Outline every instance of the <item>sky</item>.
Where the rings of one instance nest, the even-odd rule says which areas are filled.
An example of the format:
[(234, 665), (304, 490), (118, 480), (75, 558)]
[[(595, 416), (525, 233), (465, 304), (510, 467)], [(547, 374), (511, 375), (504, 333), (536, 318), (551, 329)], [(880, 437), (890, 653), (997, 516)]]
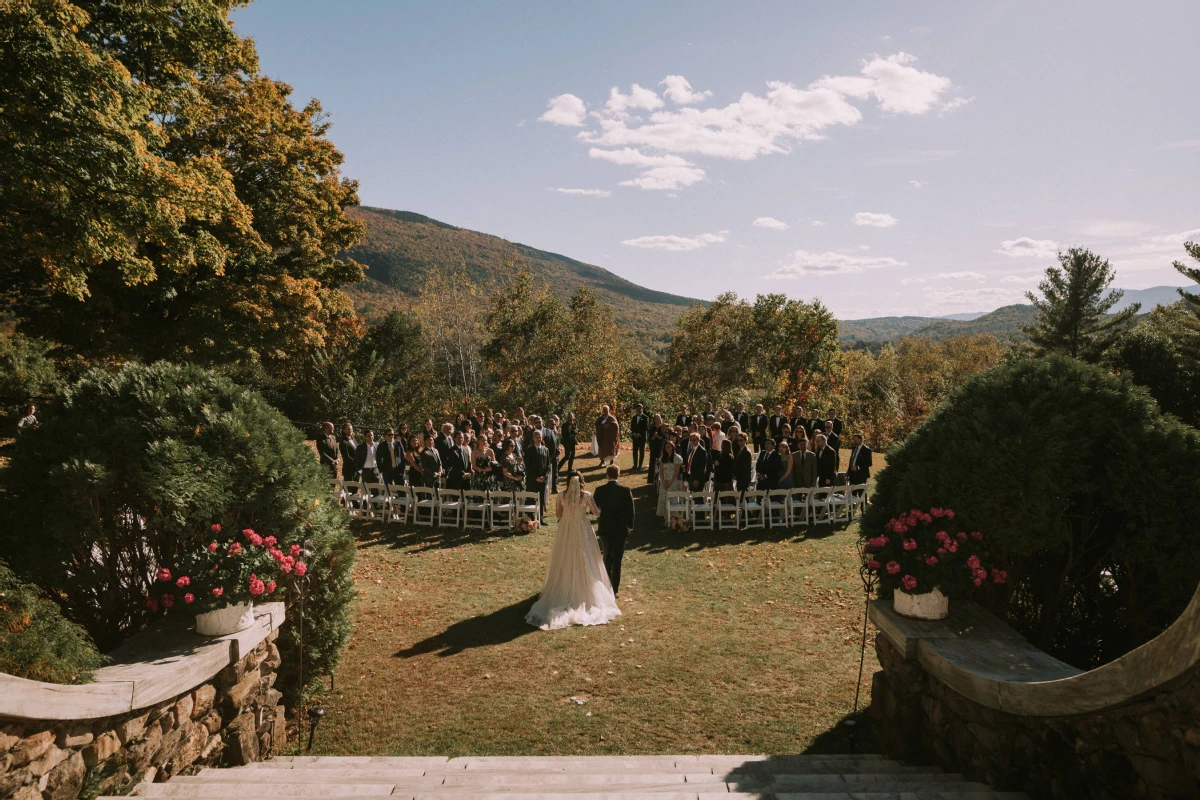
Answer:
[(1187, 259), (1181, 243), (1200, 239), (1200, 47), (1200, 2), (801, 3), (797, 2), (405, 2), (257, 0), (234, 14), (236, 32), (256, 40), (263, 72), (292, 86), (297, 106), (318, 98), (332, 124), (329, 136), (345, 155), (344, 174), (359, 181), (362, 204), (414, 212), (598, 265), (643, 286), (696, 298), (780, 292), (802, 300), (818, 298), (841, 318), (985, 311), (1023, 300), (1061, 248), (1086, 247), (1110, 260), (1123, 289), (1185, 283), (1170, 262)]

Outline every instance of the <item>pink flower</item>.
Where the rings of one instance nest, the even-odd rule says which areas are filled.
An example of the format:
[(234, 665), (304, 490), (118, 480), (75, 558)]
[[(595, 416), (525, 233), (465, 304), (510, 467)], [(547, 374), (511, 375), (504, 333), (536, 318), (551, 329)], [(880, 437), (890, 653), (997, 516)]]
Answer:
[(951, 553), (957, 552), (958, 547), (958, 543), (954, 541), (946, 541), (946, 549)]
[(296, 544), (292, 544), (289, 549), (290, 554), (293, 556), (299, 556), (301, 551), (300, 545)]
[(955, 537), (960, 541), (966, 541), (968, 538), (967, 534), (963, 532), (958, 532)]
[(211, 542), (207, 548), (208, 552), (215, 552), (218, 548), (218, 544), (215, 542)]
[(889, 574), (897, 574), (901, 568), (898, 562), (893, 560), (889, 562), (886, 566), (886, 568)]
[(871, 571), (878, 570), (880, 566), (880, 562), (874, 559), (872, 559), (867, 562), (866, 567)]
[(161, 598), (161, 605), (165, 608), (170, 608), (174, 606), (174, 597), (170, 594), (164, 594)]
[(948, 552), (945, 547), (940, 547), (936, 550), (938, 554), (945, 554)]
[(214, 597), (221, 597), (223, 594), (223, 588), (219, 587), (215, 587), (211, 590)]
[(242, 552), (243, 547), (237, 542), (233, 542), (229, 544), (228, 553), (231, 555), (236, 555)]
[(973, 581), (974, 585), (978, 586), (982, 585), (982, 580), (978, 578), (974, 578)]
[(220, 523), (215, 523), (210, 526), (210, 530), (214, 533), (219, 533), (222, 529)]
[(954, 519), (955, 517), (955, 513), (952, 509), (947, 509), (943, 512), (947, 518)]
[(187, 576), (180, 576), (176, 581), (176, 586), (180, 588), (187, 587), (190, 583), (190, 578)]
[(969, 535), (973, 538), (978, 541), (982, 541), (984, 537), (980, 531), (974, 531)]
[(157, 580), (165, 582), (171, 580), (171, 572), (167, 567), (162, 567), (157, 571), (156, 576)]
[(194, 602), (195, 596), (191, 593), (185, 593), (183, 598), (186, 604), (190, 604)]
[(935, 535), (937, 539), (944, 542), (949, 540), (949, 536), (946, 531), (938, 531)]
[(895, 531), (896, 533), (900, 533), (902, 534), (908, 532), (911, 526), (904, 524), (900, 524), (896, 526)]
[(931, 555), (926, 558), (926, 564), (932, 566), (938, 564), (938, 559), (936, 555)]
[(146, 608), (150, 610), (153, 613), (157, 613), (159, 610), (159, 605), (157, 601), (152, 597), (147, 597), (145, 603)]
[(261, 546), (263, 542), (263, 538), (255, 534), (251, 534), (248, 538), (249, 543), (254, 546)]
[(943, 510), (939, 507), (935, 507), (930, 509), (930, 513), (932, 517), (937, 518), (941, 518), (944, 514)]
[(911, 575), (905, 575), (902, 579), (902, 584), (906, 591), (912, 591), (917, 585), (917, 580)]
[(903, 542), (903, 550), (910, 551), (916, 549), (918, 545), (915, 539), (905, 539)]
[(251, 528), (247, 528), (242, 530), (242, 535), (248, 539), (256, 534)]
[(307, 567), (306, 563), (301, 561), (295, 564), (295, 572), (297, 576), (304, 576), (307, 571)]
[(980, 561), (977, 555), (971, 555), (967, 560), (967, 564), (970, 569), (975, 570), (980, 567)]
[(272, 536), (268, 536), (263, 539), (263, 543), (269, 547), (274, 546), (277, 542), (276, 537)]
[(263, 594), (265, 590), (265, 585), (263, 581), (257, 579), (256, 575), (252, 574), (249, 579), (248, 585), (250, 594), (253, 596), (257, 596)]
[(985, 569), (980, 568), (973, 570), (973, 574), (976, 579), (982, 580), (987, 578), (988, 574)]
[(993, 568), (991, 572), (991, 576), (994, 583), (998, 584), (1002, 584), (1006, 582), (1007, 574), (1005, 570)]
[(277, 587), (277, 583), (273, 580), (266, 584), (267, 593), (273, 593)]

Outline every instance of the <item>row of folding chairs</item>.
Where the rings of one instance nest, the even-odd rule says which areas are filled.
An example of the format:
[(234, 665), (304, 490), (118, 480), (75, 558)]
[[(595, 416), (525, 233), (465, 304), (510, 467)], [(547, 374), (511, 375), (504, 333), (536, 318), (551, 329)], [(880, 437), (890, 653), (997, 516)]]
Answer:
[(388, 522), (410, 522), (416, 525), (470, 529), (514, 529), (522, 519), (539, 520), (541, 512), (541, 498), (537, 493), (524, 491), (512, 492), (473, 490), (455, 490), (417, 486), (336, 480), (329, 481), (334, 497), (351, 517)]
[(867, 484), (858, 484), (833, 487), (799, 488), (789, 490), (709, 491), (694, 492), (672, 491), (667, 494), (667, 523), (681, 518), (694, 529), (786, 528), (821, 524), (848, 524), (865, 509), (867, 501)]

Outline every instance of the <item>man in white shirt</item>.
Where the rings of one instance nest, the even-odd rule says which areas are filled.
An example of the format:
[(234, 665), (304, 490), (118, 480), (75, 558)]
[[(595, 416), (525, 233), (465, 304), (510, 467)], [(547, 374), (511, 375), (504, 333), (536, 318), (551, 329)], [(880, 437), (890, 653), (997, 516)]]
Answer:
[(360, 480), (366, 483), (381, 483), (381, 476), (377, 465), (376, 452), (376, 445), (373, 430), (367, 429), (364, 442), (357, 447), (357, 462), (361, 476)]

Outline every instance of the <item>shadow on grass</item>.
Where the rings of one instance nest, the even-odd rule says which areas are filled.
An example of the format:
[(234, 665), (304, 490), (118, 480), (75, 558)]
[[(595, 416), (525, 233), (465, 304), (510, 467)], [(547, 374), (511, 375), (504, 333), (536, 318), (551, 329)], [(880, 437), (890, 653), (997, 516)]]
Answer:
[(493, 530), (443, 528), (394, 523), (356, 521), (351, 524), (351, 529), (362, 548), (379, 546), (423, 552), (432, 550), (445, 549), (526, 535), (506, 530)]
[(529, 609), (537, 598), (536, 594), (501, 609), (454, 623), (441, 632), (394, 654), (395, 658), (408, 658), (431, 653), (441, 657), (453, 656), (470, 649), (492, 646), (506, 643), (538, 630), (526, 622), (524, 618)]
[[(857, 714), (847, 714), (826, 730), (816, 736), (803, 753), (807, 755), (849, 754), (854, 753), (860, 754), (876, 752), (871, 726), (873, 720), (864, 708)], [(854, 726), (847, 725), (847, 721), (852, 721)]]

